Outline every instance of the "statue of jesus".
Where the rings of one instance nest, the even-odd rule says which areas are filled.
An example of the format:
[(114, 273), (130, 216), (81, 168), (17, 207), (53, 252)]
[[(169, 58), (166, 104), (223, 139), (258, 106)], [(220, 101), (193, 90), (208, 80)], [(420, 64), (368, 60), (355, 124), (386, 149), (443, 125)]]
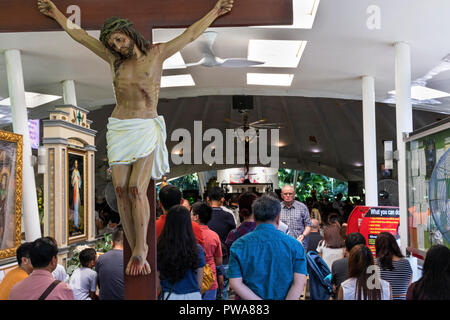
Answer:
[(146, 239), (150, 213), (148, 199), (146, 193), (151, 178), (158, 179), (169, 171), (168, 154), (165, 143), (166, 133), (164, 118), (157, 115), (157, 107), (163, 62), (202, 34), (218, 17), (231, 11), (234, 0), (219, 0), (211, 11), (188, 28), (181, 35), (166, 43), (152, 45), (135, 29), (129, 20), (115, 17), (108, 19), (101, 29), (100, 40), (96, 39), (65, 17), (50, 0), (37, 0), (39, 11), (52, 18), (76, 41), (82, 44), (108, 63), (111, 68), (116, 101), (116, 106), (107, 122), (107, 152), (120, 215), (125, 234), (133, 254), (125, 269), (126, 275), (150, 275), (151, 267), (146, 259), (148, 250)]

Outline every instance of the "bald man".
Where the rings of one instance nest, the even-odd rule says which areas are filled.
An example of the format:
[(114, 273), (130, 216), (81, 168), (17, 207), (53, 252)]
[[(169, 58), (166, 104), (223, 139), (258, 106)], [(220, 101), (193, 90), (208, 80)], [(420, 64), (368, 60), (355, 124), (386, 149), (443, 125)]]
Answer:
[(289, 229), (288, 234), (294, 237), (303, 244), (306, 249), (307, 246), (307, 241), (305, 241), (305, 237), (310, 233), (311, 220), (309, 211), (306, 205), (296, 200), (295, 199), (295, 191), (293, 186), (287, 185), (282, 188), (281, 196), (283, 200), (281, 203), (281, 211), (280, 220), (287, 224)]
[(309, 251), (316, 250), (319, 242), (323, 239), (322, 235), (320, 233), (320, 224), (318, 220), (316, 219), (311, 219), (311, 223), (310, 232), (307, 237), (307, 241), (308, 245), (307, 248), (307, 252)]

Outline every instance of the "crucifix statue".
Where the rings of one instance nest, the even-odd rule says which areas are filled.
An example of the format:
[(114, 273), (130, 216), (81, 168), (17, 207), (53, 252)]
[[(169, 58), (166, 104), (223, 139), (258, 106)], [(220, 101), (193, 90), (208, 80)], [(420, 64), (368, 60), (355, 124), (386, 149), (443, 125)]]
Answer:
[(182, 34), (169, 42), (153, 45), (142, 36), (128, 19), (114, 17), (107, 19), (101, 30), (99, 41), (66, 18), (50, 0), (37, 0), (40, 12), (54, 19), (72, 38), (92, 51), (110, 65), (116, 98), (116, 105), (108, 121), (107, 130), (107, 146), (108, 160), (111, 167), (111, 174), (117, 198), (119, 212), (126, 237), (132, 251), (132, 255), (125, 269), (127, 275), (145, 275), (151, 273), (151, 267), (146, 259), (148, 251), (146, 240), (150, 211), (147, 195), (147, 189), (151, 178), (158, 179), (169, 171), (168, 152), (165, 144), (166, 132), (164, 118), (156, 113), (162, 73), (163, 62), (202, 34), (216, 18), (231, 11), (234, 0), (219, 0), (211, 11), (191, 26)]

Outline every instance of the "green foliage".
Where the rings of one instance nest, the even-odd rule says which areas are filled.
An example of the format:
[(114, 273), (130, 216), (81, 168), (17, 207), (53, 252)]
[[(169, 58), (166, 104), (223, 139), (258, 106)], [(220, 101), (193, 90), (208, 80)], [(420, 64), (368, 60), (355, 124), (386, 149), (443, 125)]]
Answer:
[[(198, 190), (199, 188), (198, 178), (197, 173), (193, 173), (195, 174), (191, 174), (183, 176), (173, 180), (170, 180), (168, 183), (177, 187), (182, 191), (187, 190)], [(160, 186), (159, 184), (156, 188), (156, 193), (159, 194)]]
[[(311, 191), (316, 190), (318, 198), (323, 197), (328, 198), (331, 202), (338, 193), (343, 193), (345, 199), (347, 197), (348, 187), (348, 183), (340, 180), (313, 173), (305, 172), (298, 170), (298, 178), (296, 186), (296, 195), (300, 201), (305, 202), (307, 198), (311, 196)], [(278, 170), (279, 186), (281, 188), (285, 185), (292, 185), (294, 178), (294, 174), (295, 170), (282, 168)]]
[(99, 239), (96, 243), (95, 246), (95, 250), (98, 252), (103, 252), (103, 253), (107, 252), (112, 249), (112, 233), (107, 233), (109, 234), (105, 234), (103, 239)]
[(70, 257), (67, 261), (67, 267), (66, 271), (69, 276), (71, 276), (74, 270), (80, 267), (81, 265), (79, 258), (79, 251), (74, 251), (72, 254), (71, 259)]
[(177, 186), (181, 191), (186, 190), (188, 190), (199, 189), (198, 178), (197, 174), (195, 172), (194, 174), (186, 175), (170, 181), (170, 184)]

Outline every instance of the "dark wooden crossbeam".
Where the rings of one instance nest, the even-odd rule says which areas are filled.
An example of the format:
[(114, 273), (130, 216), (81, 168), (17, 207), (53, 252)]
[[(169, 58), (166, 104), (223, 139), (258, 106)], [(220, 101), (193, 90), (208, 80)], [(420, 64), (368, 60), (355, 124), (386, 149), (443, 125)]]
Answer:
[[(68, 7), (75, 4), (80, 8), (81, 16), (81, 27), (86, 30), (99, 30), (106, 19), (112, 16), (127, 18), (135, 24), (135, 28), (143, 34), (146, 39), (151, 40), (151, 28), (164, 28), (187, 27), (200, 18), (214, 7), (216, 0), (88, 0), (53, 0), (61, 12), (66, 13)], [(232, 12), (218, 19), (213, 23), (212, 27), (252, 26), (257, 25), (289, 25), (293, 23), (292, 0), (235, 0)], [(42, 15), (37, 8), (37, 0), (0, 0), (0, 32), (61, 31), (60, 27), (55, 21)], [(67, 12), (68, 17), (72, 14)]]

